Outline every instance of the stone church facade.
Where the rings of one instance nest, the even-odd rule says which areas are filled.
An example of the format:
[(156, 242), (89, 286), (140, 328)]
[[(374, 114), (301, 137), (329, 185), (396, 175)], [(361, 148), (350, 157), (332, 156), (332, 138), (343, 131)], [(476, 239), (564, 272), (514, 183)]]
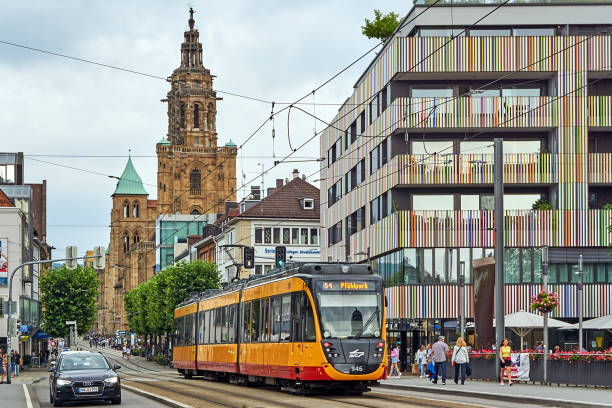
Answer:
[(213, 76), (203, 64), (203, 52), (198, 30), (194, 26), (193, 11), (190, 9), (189, 30), (184, 33), (184, 41), (181, 47), (181, 63), (168, 80), (172, 86), (164, 100), (168, 105), (168, 135), (156, 144), (157, 162), (157, 200), (150, 199), (147, 191), (130, 158), (112, 196), (110, 243), (108, 249), (98, 312), (98, 327), (100, 332), (107, 334), (128, 329), (123, 300), (124, 295), (139, 284), (152, 278), (156, 267), (156, 221), (170, 214), (192, 215), (196, 220), (199, 215), (223, 213), (226, 201), (236, 201), (236, 159), (237, 147), (231, 141), (219, 148), (216, 127), (217, 103), (220, 99), (213, 88)]

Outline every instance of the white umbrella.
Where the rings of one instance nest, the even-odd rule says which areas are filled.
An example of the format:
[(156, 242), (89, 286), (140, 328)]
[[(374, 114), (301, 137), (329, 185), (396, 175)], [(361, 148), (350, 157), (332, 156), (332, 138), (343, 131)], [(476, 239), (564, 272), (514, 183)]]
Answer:
[[(510, 329), (521, 338), (521, 350), (523, 350), (523, 338), (534, 329), (544, 328), (544, 319), (542, 315), (526, 312), (521, 310), (521, 311), (509, 314), (504, 316), (505, 327)], [(554, 328), (573, 327), (573, 325), (556, 319), (548, 318), (548, 328)], [(493, 326), (495, 326), (495, 321), (493, 321)]]
[[(612, 314), (600, 317), (587, 320), (583, 322), (583, 329), (602, 330), (609, 330), (612, 334)], [(572, 325), (572, 329), (578, 329), (579, 327), (578, 323)]]

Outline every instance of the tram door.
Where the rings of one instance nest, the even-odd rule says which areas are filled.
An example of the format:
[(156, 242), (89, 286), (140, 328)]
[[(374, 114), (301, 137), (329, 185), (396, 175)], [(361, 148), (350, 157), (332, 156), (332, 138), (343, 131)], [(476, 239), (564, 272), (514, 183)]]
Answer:
[(294, 357), (293, 360), (293, 364), (297, 366), (302, 364), (304, 349), (303, 337), (304, 331), (304, 322), (305, 300), (304, 292), (292, 292), (292, 331), (291, 336), (293, 348), (292, 351)]

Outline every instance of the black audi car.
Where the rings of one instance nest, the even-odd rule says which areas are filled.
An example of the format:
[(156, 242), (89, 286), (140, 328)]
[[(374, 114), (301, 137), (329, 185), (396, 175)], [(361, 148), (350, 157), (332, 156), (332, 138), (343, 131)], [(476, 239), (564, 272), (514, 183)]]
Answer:
[(121, 397), (120, 380), (116, 371), (121, 366), (117, 365), (112, 366), (103, 354), (84, 351), (69, 351), (63, 353), (59, 356), (58, 361), (49, 368), (50, 374), (49, 382), (50, 388), (50, 402), (55, 406), (62, 406), (64, 402), (77, 401), (102, 400), (110, 401), (114, 404), (121, 404)]

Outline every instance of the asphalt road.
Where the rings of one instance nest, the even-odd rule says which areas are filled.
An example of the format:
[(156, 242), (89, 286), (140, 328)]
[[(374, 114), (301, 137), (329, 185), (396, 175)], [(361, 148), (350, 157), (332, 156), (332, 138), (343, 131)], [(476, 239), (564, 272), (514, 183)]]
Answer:
[[(116, 407), (133, 408), (167, 408), (167, 406), (151, 400), (124, 389), (122, 391), (122, 404)], [(53, 407), (49, 400), (49, 386), (46, 379), (32, 385), (33, 386), (41, 408)], [(100, 402), (76, 403), (68, 403), (63, 406), (70, 407), (89, 407), (110, 406), (115, 407), (115, 405), (102, 401)], [(0, 387), (0, 395), (3, 401), (0, 402), (0, 406), (4, 407), (3, 403), (4, 399), (4, 390)], [(26, 408), (25, 402), (21, 405), (6, 405), (7, 407)], [(24, 401), (22, 388), (20, 385), (21, 401)]]

